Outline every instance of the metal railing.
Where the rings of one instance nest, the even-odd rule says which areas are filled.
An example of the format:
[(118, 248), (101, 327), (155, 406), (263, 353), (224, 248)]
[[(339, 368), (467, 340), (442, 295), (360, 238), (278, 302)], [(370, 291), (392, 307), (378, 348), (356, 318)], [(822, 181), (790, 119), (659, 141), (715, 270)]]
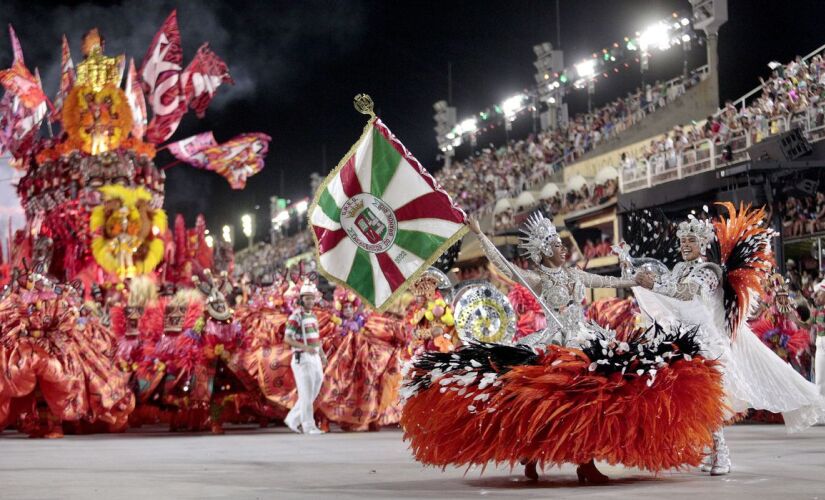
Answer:
[(645, 160), (636, 160), (620, 168), (619, 187), (620, 193), (627, 193), (705, 172), (714, 170), (719, 167), (749, 160), (748, 150), (754, 143), (798, 127), (809, 142), (815, 142), (825, 139), (825, 104), (817, 106), (809, 107), (805, 112), (766, 119), (760, 126), (756, 125), (747, 129), (722, 130), (714, 139), (704, 139), (682, 149), (653, 154)]
[[(601, 137), (590, 145), (591, 149), (616, 138), (657, 110), (665, 108), (676, 99), (685, 94), (675, 89), (686, 82), (684, 74), (667, 81), (663, 85), (665, 91), (663, 97), (666, 101), (666, 105), (660, 105), (658, 101), (645, 103), (645, 106), (633, 111), (628, 110), (628, 115), (622, 120), (617, 121), (607, 130), (603, 129)], [(541, 187), (553, 174), (561, 170), (566, 166), (575, 164), (579, 157), (586, 152), (584, 148), (579, 152), (572, 150), (565, 154), (564, 157), (550, 164), (545, 164), (540, 175), (532, 174), (528, 181), (527, 191), (534, 191)], [(485, 218), (491, 216), (498, 198), (473, 211), (480, 218)], [(703, 65), (692, 70), (691, 75), (698, 75), (700, 82), (705, 80), (709, 73), (709, 65)], [(646, 176), (642, 179), (638, 179), (639, 189), (646, 186), (651, 181)], [(521, 193), (521, 190), (515, 189), (508, 191), (508, 197), (514, 197)]]
[[(732, 103), (740, 110), (744, 110), (747, 105), (747, 101), (754, 96), (762, 91), (764, 86), (761, 84)], [(825, 45), (822, 45), (802, 58), (804, 62), (808, 62), (812, 57), (821, 53), (825, 52)], [(721, 112), (720, 110), (717, 114)]]

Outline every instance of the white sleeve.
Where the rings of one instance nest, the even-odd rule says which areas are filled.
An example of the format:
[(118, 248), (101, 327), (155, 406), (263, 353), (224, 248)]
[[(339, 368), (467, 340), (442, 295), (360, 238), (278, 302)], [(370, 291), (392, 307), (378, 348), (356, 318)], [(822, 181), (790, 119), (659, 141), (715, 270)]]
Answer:
[(715, 273), (709, 269), (706, 268), (693, 271), (686, 277), (679, 282), (668, 280), (663, 283), (656, 283), (652, 291), (681, 300), (689, 301), (698, 296), (709, 296), (716, 290), (719, 284), (719, 280)]

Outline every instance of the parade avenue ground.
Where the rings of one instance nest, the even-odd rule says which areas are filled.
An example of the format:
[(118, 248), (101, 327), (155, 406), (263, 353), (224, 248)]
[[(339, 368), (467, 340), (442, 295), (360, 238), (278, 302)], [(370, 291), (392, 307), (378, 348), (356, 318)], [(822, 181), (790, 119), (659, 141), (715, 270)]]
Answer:
[(334, 433), (318, 436), (298, 436), (283, 428), (230, 427), (224, 436), (169, 433), (165, 428), (141, 429), (118, 435), (69, 436), (56, 440), (37, 440), (9, 431), (0, 433), (0, 498), (152, 499), (183, 498), (281, 499), (436, 498), (525, 498), (744, 499), (766, 498), (787, 500), (825, 498), (825, 427), (814, 427), (803, 433), (788, 436), (781, 425), (738, 425), (725, 430), (735, 467), (729, 476), (711, 477), (696, 470), (663, 473), (656, 477), (643, 472), (600, 464), (600, 469), (612, 478), (610, 485), (579, 487), (573, 465), (549, 470), (534, 484), (521, 478), (521, 466), (512, 471), (507, 467), (488, 467), (482, 475), (478, 470), (424, 468), (412, 459), (399, 429), (388, 429), (375, 433)]

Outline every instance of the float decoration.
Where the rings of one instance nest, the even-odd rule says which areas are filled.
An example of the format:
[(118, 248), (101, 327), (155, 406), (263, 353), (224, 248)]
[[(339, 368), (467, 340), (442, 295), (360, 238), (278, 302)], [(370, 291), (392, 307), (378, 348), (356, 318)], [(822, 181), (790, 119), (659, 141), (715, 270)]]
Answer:
[[(60, 279), (105, 280), (105, 270), (120, 278), (153, 270), (157, 252), (163, 260), (161, 233), (136, 241), (133, 233), (106, 234), (106, 211), (115, 205), (129, 214), (148, 212), (150, 220), (139, 223), (141, 233), (161, 226), (153, 222), (164, 202), (165, 175), (153, 162), (156, 153), (175, 132), (184, 114), (191, 108), (201, 117), (221, 84), (232, 81), (226, 64), (204, 44), (185, 67), (175, 11), (161, 26), (137, 71), (134, 59), (127, 64), (125, 55), (111, 56), (105, 55), (105, 40), (95, 28), (82, 37), (83, 60), (74, 64), (67, 39), (62, 39), (60, 84), (53, 107), (43, 90), (37, 71), (31, 71), (25, 66), (22, 50), (14, 31), (10, 29), (14, 58), (11, 68), (0, 70), (0, 84), (6, 90), (0, 102), (0, 153), (10, 152), (13, 165), (25, 173), (16, 187), (26, 214), (27, 226), (20, 234), (15, 260), (30, 258), (31, 239), (41, 233), (53, 238), (56, 257), (52, 272)], [(243, 134), (223, 144), (214, 144), (202, 154), (205, 167), (226, 177), (235, 189), (243, 188), (247, 179), (262, 169), (270, 138), (262, 134)], [(45, 118), (50, 122), (50, 137), (41, 137), (40, 129)], [(99, 214), (92, 234), (91, 214), (99, 206)], [(104, 193), (101, 187), (120, 186)], [(133, 199), (141, 205), (131, 206), (126, 200)], [(174, 257), (171, 244), (167, 256)]]
[(167, 230), (167, 218), (164, 210), (150, 208), (151, 195), (143, 188), (132, 189), (116, 185), (110, 185), (99, 188), (104, 197), (104, 202), (93, 209), (90, 220), (90, 230), (94, 235), (92, 242), (92, 253), (97, 263), (105, 270), (122, 278), (149, 273), (162, 261), (164, 254), (164, 244), (159, 235)]

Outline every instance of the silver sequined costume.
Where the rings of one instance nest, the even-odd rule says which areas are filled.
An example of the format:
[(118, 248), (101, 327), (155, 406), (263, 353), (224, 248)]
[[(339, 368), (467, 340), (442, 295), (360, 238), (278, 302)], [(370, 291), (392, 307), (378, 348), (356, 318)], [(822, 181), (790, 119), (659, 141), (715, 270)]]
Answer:
[[(545, 330), (531, 334), (521, 339), (520, 343), (530, 345), (545, 345), (558, 341), (569, 347), (577, 347), (592, 337), (592, 332), (601, 329), (596, 325), (586, 321), (582, 304), (586, 288), (626, 288), (635, 286), (634, 280), (607, 276), (601, 276), (570, 267), (550, 268), (537, 263), (537, 271), (523, 270), (518, 271), (532, 289), (537, 291), (546, 305), (556, 314), (562, 325), (561, 329), (553, 321), (548, 321), (548, 326)], [(479, 239), (487, 258), (503, 273), (510, 279), (515, 279), (511, 267), (492, 242), (481, 233)]]

